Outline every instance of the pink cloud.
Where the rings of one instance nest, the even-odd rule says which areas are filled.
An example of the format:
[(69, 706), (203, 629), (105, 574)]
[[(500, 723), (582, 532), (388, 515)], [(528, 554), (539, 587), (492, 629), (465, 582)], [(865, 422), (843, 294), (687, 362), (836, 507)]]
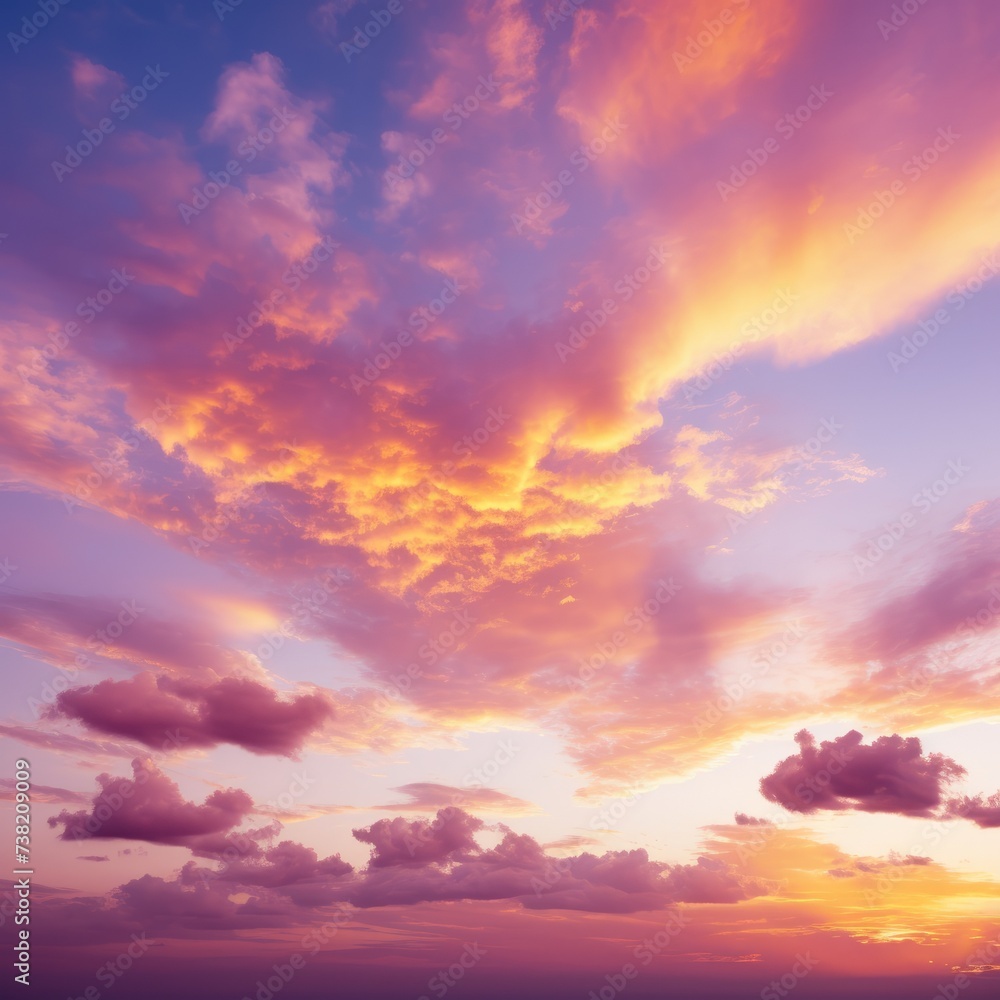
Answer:
[(203, 804), (198, 805), (184, 800), (177, 785), (150, 760), (135, 759), (132, 764), (133, 776), (130, 780), (103, 773), (96, 778), (101, 790), (94, 798), (90, 811), (84, 810), (73, 813), (65, 810), (47, 820), (50, 827), (62, 825), (61, 840), (106, 839), (115, 838), (184, 846), (195, 848), (203, 840), (233, 829), (253, 810), (253, 801), (246, 792), (235, 789), (218, 790), (210, 794)]
[(178, 733), (181, 744), (202, 748), (228, 742), (255, 753), (295, 756), (307, 739), (333, 717), (334, 707), (321, 692), (307, 693), (282, 700), (272, 688), (247, 678), (226, 677), (213, 684), (175, 680), (144, 673), (126, 681), (108, 680), (63, 692), (57, 697), (56, 712), (102, 732), (131, 738), (151, 747), (161, 747), (169, 732)]
[(941, 805), (947, 785), (966, 774), (965, 769), (942, 754), (923, 755), (920, 740), (893, 735), (880, 737), (866, 747), (861, 733), (853, 730), (841, 737), (822, 742), (818, 747), (809, 731), (801, 730), (795, 737), (800, 752), (781, 761), (772, 773), (761, 779), (760, 788), (765, 798), (795, 812), (812, 813), (818, 810), (851, 810), (892, 813), (910, 816), (932, 816)]

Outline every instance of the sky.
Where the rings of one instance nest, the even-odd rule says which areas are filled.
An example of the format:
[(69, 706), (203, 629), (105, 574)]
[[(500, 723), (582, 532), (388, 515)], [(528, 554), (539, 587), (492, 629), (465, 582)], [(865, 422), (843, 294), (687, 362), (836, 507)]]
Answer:
[(995, 996), (1000, 978), (1000, 483), (996, 477), (1000, 292), (1000, 11), (986, 0), (670, 0), (301, 0), (278, 6), (251, 0), (20, 0), (5, 8), (0, 176), (0, 658), (4, 692), (0, 797), (9, 847), (0, 872), (0, 926), (15, 994), (52, 998), (553, 998), (971, 998)]

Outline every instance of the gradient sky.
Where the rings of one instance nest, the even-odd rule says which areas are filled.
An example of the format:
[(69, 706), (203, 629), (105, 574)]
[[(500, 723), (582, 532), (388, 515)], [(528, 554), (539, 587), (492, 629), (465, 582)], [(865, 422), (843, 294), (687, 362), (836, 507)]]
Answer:
[[(1000, 983), (1000, 482), (997, 477), (1000, 257), (1000, 11), (989, 1), (541, 0), (121, 3), (49, 0), (6, 8), (0, 234), (0, 456), (3, 815), (13, 818), (15, 760), (31, 762), (34, 988), (37, 997), (253, 997), (286, 967), (280, 997), (705, 997), (989, 997)], [(119, 976), (101, 975), (135, 937), (149, 943)], [(5, 949), (13, 928), (10, 881), (0, 882)]]

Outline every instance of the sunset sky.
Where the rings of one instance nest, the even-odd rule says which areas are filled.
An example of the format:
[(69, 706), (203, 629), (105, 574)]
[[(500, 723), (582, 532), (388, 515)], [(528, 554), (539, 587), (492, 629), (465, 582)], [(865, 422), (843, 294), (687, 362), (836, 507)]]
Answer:
[(1000, 338), (1000, 8), (987, 0), (374, 0), (18, 1), (6, 7), (0, 231), (0, 611), (5, 855), (0, 870), (0, 923), (7, 960), (16, 934), (13, 839), (18, 761), (31, 773), (31, 983), (10, 993), (47, 999), (497, 998), (988, 998), (1000, 991)]

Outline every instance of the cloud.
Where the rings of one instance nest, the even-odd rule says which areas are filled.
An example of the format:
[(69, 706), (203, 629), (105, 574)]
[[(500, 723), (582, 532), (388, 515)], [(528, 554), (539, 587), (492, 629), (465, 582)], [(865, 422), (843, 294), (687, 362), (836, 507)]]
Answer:
[(458, 808), (441, 809), (433, 821), (420, 820), (408, 821), (401, 817), (377, 821), (369, 827), (354, 829), (353, 834), (359, 841), (373, 845), (369, 866), (375, 868), (403, 865), (420, 865), (454, 859), (478, 851), (473, 834), (484, 826), (483, 821)]
[(742, 826), (772, 826), (773, 824), (770, 820), (754, 817), (744, 813), (738, 812), (735, 815), (735, 824)]
[[(37, 784), (31, 784), (31, 797), (33, 801), (48, 803), (83, 803), (88, 801), (88, 796), (80, 793), (61, 788)], [(12, 779), (0, 779), (0, 800), (14, 801), (16, 782)]]
[(502, 839), (494, 849), (481, 850), (472, 835), (483, 827), (482, 821), (456, 808), (441, 809), (435, 821), (380, 820), (370, 828), (353, 831), (356, 839), (375, 845), (369, 865), (347, 898), (362, 907), (460, 899), (517, 899), (525, 908), (583, 910), (624, 913), (664, 907), (672, 902), (732, 903), (763, 891), (755, 880), (741, 879), (727, 864), (702, 857), (693, 865), (671, 865), (651, 860), (645, 850), (608, 852), (601, 856), (585, 853), (569, 858), (554, 858), (530, 836), (518, 834), (501, 823)]
[(947, 818), (965, 818), (975, 823), (982, 828), (993, 828), (1000, 827), (1000, 791), (988, 797), (981, 795), (963, 797), (949, 800), (945, 813)]
[(943, 754), (923, 755), (920, 740), (896, 735), (882, 736), (866, 747), (861, 733), (855, 730), (817, 746), (809, 731), (801, 730), (795, 737), (800, 752), (778, 763), (772, 773), (761, 779), (760, 789), (765, 798), (795, 812), (812, 813), (819, 810), (856, 811), (926, 817), (934, 815), (943, 802), (943, 793), (948, 785), (965, 774), (965, 769)]
[(74, 813), (65, 810), (47, 820), (50, 827), (63, 826), (59, 840), (110, 839), (115, 838), (189, 847), (194, 849), (235, 828), (253, 811), (253, 801), (245, 791), (235, 789), (215, 790), (201, 806), (184, 800), (178, 786), (150, 760), (137, 759), (132, 762), (133, 776), (130, 780), (105, 773), (96, 776), (101, 791), (94, 796), (90, 810), (81, 810)]
[(85, 759), (108, 757), (134, 758), (140, 752), (138, 748), (112, 742), (83, 739), (65, 733), (44, 731), (40, 729), (32, 729), (22, 726), (0, 724), (0, 733), (12, 739), (78, 759), (82, 756)]
[(321, 860), (315, 850), (285, 839), (271, 847), (249, 852), (244, 856), (226, 863), (221, 872), (212, 876), (244, 885), (271, 887), (290, 886), (307, 880), (339, 878), (352, 872), (353, 868), (336, 854)]
[(126, 681), (109, 680), (63, 692), (57, 698), (56, 711), (101, 732), (132, 738), (150, 747), (161, 747), (168, 733), (179, 733), (183, 746), (208, 747), (226, 743), (237, 745), (257, 754), (273, 754), (294, 757), (309, 737), (326, 724), (334, 715), (334, 707), (322, 692), (305, 693), (283, 700), (273, 689), (251, 679), (228, 677), (211, 684), (175, 680), (144, 673)]
[(463, 788), (427, 782), (416, 782), (394, 788), (410, 798), (410, 802), (382, 805), (374, 808), (385, 810), (410, 810), (433, 811), (445, 806), (459, 806), (465, 809), (474, 809), (481, 812), (499, 813), (507, 815), (528, 814), (538, 812), (538, 807), (526, 801), (489, 788)]

